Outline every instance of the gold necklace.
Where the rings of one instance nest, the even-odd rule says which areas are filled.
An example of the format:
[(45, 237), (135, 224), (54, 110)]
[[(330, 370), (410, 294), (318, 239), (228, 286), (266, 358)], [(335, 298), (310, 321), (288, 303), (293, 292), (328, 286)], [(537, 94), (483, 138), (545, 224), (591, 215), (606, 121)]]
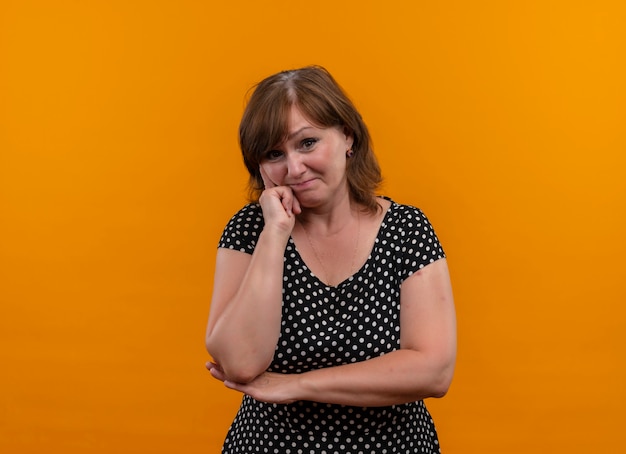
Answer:
[[(330, 274), (325, 266), (323, 261), (315, 246), (314, 245), (309, 233), (303, 223), (300, 223), (310, 246), (325, 275), (325, 280), (329, 286), (334, 286), (330, 280)], [(357, 210), (357, 232), (354, 250), (350, 266), (349, 273), (353, 273), (352, 272), (355, 266), (360, 236), (360, 214)]]

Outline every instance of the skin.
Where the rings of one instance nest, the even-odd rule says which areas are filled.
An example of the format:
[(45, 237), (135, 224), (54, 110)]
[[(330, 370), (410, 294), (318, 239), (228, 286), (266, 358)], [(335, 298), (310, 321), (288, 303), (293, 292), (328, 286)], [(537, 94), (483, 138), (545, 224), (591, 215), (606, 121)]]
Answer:
[[(304, 400), (362, 406), (390, 405), (445, 395), (451, 382), (456, 354), (456, 326), (454, 306), (446, 259), (441, 259), (425, 267), (405, 280), (401, 289), (401, 349), (367, 361), (315, 370), (300, 374), (281, 374), (265, 372), (271, 362), (280, 332), (282, 293), (283, 254), (290, 235), (310, 270), (333, 286), (351, 275), (366, 260), (389, 202), (381, 200), (382, 212), (369, 216), (358, 206), (351, 202), (345, 172), (347, 151), (352, 147), (352, 137), (340, 128), (318, 128), (293, 107), (290, 114), (287, 139), (275, 149), (269, 151), (259, 167), (266, 188), (259, 200), (263, 213), (265, 224), (253, 255), (226, 249), (218, 249), (214, 290), (206, 339), (207, 348), (215, 360), (206, 363), (211, 375), (229, 388), (245, 393), (260, 401), (281, 404)], [(348, 263), (345, 257), (353, 257), (355, 263)], [(355, 242), (355, 231), (361, 232)]]

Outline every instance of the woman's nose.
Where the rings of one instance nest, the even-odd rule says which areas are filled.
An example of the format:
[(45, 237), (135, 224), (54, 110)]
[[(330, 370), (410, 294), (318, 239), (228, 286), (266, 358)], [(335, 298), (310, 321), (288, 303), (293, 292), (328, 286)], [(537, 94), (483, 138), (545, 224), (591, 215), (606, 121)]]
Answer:
[(301, 175), (305, 171), (306, 167), (303, 161), (303, 157), (297, 153), (292, 153), (288, 155), (287, 162), (287, 168), (289, 176), (293, 177)]

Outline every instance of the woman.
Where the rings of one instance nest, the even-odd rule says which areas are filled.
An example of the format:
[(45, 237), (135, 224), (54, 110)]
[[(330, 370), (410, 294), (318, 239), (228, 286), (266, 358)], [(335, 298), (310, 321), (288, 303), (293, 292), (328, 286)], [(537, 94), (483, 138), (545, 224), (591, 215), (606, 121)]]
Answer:
[(437, 434), (422, 399), (445, 395), (452, 379), (456, 353), (455, 314), (445, 255), (426, 217), (420, 210), (374, 195), (381, 177), (368, 132), (357, 110), (327, 71), (320, 67), (307, 67), (270, 76), (255, 87), (240, 124), (240, 146), (249, 173), (252, 201), (232, 218), (220, 239), (206, 343), (214, 362), (206, 363), (210, 373), (227, 387), (244, 393), (243, 401), (224, 443), (223, 453), (271, 452), (276, 453), (439, 453)]

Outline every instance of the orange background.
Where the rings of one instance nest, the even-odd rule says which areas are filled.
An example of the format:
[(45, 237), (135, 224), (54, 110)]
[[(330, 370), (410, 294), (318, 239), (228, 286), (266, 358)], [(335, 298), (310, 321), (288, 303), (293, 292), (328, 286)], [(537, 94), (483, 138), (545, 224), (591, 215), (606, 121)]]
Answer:
[(246, 175), (238, 153), (236, 132), (246, 90), (255, 82), (279, 70), (315, 63), (326, 66), (349, 92), (370, 127), (386, 180), (383, 193), (426, 210), (449, 255), (459, 319), (459, 360), (453, 387), (443, 400), (429, 400), (445, 453), (567, 453), (617, 452), (626, 445), (624, 409), (626, 402), (626, 298), (624, 282), (626, 247), (626, 133), (626, 7), (623, 1), (497, 1), (401, 2), (357, 1), (275, 2), (3, 0), (0, 13), (0, 453), (217, 453), (240, 397), (211, 380), (205, 370), (204, 329), (208, 312), (216, 244), (226, 220), (244, 203)]

